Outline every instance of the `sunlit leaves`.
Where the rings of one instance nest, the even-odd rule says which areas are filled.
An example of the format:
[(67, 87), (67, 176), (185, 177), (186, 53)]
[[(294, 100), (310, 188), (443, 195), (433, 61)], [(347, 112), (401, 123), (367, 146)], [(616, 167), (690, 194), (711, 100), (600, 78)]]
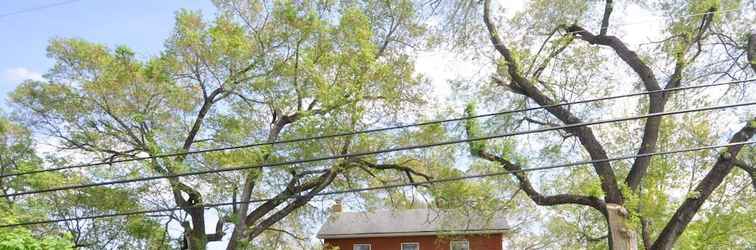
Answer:
[[(35, 128), (60, 142), (63, 149), (87, 160), (113, 160), (283, 139), (300, 138), (360, 129), (392, 121), (390, 117), (424, 101), (419, 88), (424, 82), (414, 73), (413, 60), (397, 41), (420, 35), (424, 30), (415, 23), (412, 3), (312, 1), (215, 1), (222, 11), (216, 17), (208, 18), (198, 11), (184, 10), (177, 11), (174, 29), (159, 55), (145, 57), (125, 46), (108, 46), (77, 39), (53, 39), (47, 51), (56, 64), (43, 81), (25, 83), (14, 92), (12, 99), (26, 124), (39, 124)], [(334, 153), (377, 149), (399, 139), (377, 135), (362, 135), (317, 142), (306, 142), (168, 158), (110, 166), (114, 169), (83, 172), (83, 178), (63, 178), (72, 182), (175, 173), (255, 165), (325, 156)], [(237, 191), (246, 177), (256, 184), (253, 196), (266, 197), (281, 191), (293, 174), (309, 168), (328, 168), (341, 165), (336, 162), (316, 162), (302, 165), (248, 172), (184, 177), (169, 184), (181, 181), (183, 192), (203, 193), (202, 201), (226, 201), (238, 198)], [(161, 204), (166, 186), (160, 185), (141, 185), (63, 194), (68, 201), (60, 204), (62, 211), (74, 216), (81, 212), (79, 205), (97, 212), (136, 210)], [(127, 234), (145, 244), (161, 235), (154, 219), (130, 217), (123, 220), (107, 220), (95, 226), (124, 227)], [(413, 169), (427, 170), (427, 165), (412, 156), (396, 156), (395, 160), (403, 162)], [(424, 141), (443, 133), (437, 126), (418, 134)], [(44, 183), (60, 182), (62, 177), (41, 175)], [(394, 173), (379, 173), (381, 179), (396, 180)], [(289, 119), (290, 124), (271, 130), (284, 119)], [(358, 178), (374, 178), (355, 172), (348, 172)]]
[(29, 230), (21, 228), (23, 229), (0, 229), (0, 250), (60, 250), (75, 249), (69, 237), (53, 236), (44, 236), (40, 237), (34, 236)]

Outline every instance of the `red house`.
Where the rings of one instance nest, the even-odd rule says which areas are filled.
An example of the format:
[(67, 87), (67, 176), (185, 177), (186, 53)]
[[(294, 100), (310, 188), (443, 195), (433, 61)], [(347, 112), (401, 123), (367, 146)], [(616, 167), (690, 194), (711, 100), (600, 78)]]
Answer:
[(482, 216), (430, 210), (431, 209), (414, 209), (412, 210), (361, 212), (334, 212), (320, 230), (317, 237), (324, 240), (325, 249), (330, 250), (471, 250), (503, 250), (504, 233), (509, 229), (503, 219), (498, 216), (486, 219)]

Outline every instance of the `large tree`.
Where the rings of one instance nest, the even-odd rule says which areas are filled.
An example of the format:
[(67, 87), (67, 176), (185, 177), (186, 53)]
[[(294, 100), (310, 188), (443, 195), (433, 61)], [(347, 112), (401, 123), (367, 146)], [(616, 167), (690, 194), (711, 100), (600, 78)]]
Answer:
[[(482, 79), (454, 81), (459, 100), (478, 102), (485, 111), (530, 107), (641, 90), (658, 90), (716, 81), (750, 79), (756, 69), (756, 39), (749, 29), (754, 20), (754, 2), (697, 0), (685, 1), (529, 1), (522, 10), (502, 14), (508, 2), (483, 1), (286, 1), (216, 0), (217, 17), (209, 19), (199, 12), (183, 10), (176, 13), (176, 27), (158, 56), (138, 56), (126, 46), (110, 47), (77, 39), (52, 39), (47, 54), (56, 62), (43, 81), (26, 81), (10, 96), (18, 118), (58, 149), (51, 164), (114, 160), (323, 135), (417, 121), (432, 116), (447, 118), (454, 112), (425, 106), (428, 85), (414, 70), (417, 49), (428, 46), (470, 56), (470, 62), (492, 70)], [(45, 208), (55, 218), (179, 206), (180, 212), (80, 221), (31, 228), (36, 232), (67, 230), (77, 246), (95, 248), (165, 248), (204, 249), (211, 242), (229, 239), (228, 249), (277, 248), (289, 243), (304, 248), (320, 209), (313, 199), (320, 191), (410, 182), (418, 179), (510, 170), (583, 159), (603, 160), (615, 155), (640, 154), (711, 144), (748, 141), (756, 130), (753, 109), (652, 118), (600, 126), (576, 127), (559, 131), (456, 146), (210, 174), (46, 194), (20, 198), (25, 203)], [(580, 167), (494, 178), (361, 194), (368, 206), (425, 207), (495, 214), (506, 209), (516, 225), (510, 238), (518, 247), (589, 247), (601, 249), (611, 244), (607, 204), (616, 204), (629, 213), (628, 222), (616, 226), (638, 235), (638, 244), (648, 249), (738, 247), (754, 246), (754, 219), (754, 149), (735, 145), (715, 153), (706, 151), (592, 164), (593, 169)], [(467, 122), (466, 126), (436, 125), (408, 131), (367, 134), (124, 163), (55, 174), (37, 186), (15, 185), (10, 192), (62, 185), (265, 164), (436, 142), (527, 128), (548, 127), (606, 118), (605, 114), (627, 116), (742, 100), (752, 92), (752, 86), (737, 87), (653, 94), (612, 106), (605, 103), (558, 107)], [(624, 29), (634, 18), (618, 14), (630, 9), (666, 15), (648, 35), (658, 39), (642, 45), (629, 43), (640, 36)], [(236, 201), (236, 206), (206, 209), (202, 204)], [(31, 177), (20, 176), (9, 179), (20, 184)], [(476, 114), (471, 105), (466, 114)]]
[[(649, 91), (674, 88), (699, 82), (746, 79), (754, 75), (750, 69), (753, 50), (746, 46), (754, 16), (747, 3), (736, 1), (651, 1), (632, 2), (607, 0), (600, 4), (588, 1), (533, 1), (526, 4), (525, 9), (507, 17), (497, 16), (497, 9), (491, 0), (479, 2), (449, 3), (435, 1), (433, 6), (444, 14), (449, 28), (465, 39), (453, 42), (465, 49), (472, 48), (496, 63), (495, 72), (491, 74), (493, 85), (476, 86), (485, 97), (476, 100), (492, 100), (497, 106), (491, 110), (534, 105), (547, 106), (544, 112), (531, 112), (493, 121), (484, 127), (470, 121), (467, 127), (468, 137), (478, 137), (483, 133), (517, 128), (522, 125), (546, 127), (580, 123), (592, 119), (607, 118), (598, 114), (606, 113), (622, 115), (663, 112), (671, 107), (679, 108), (716, 103), (718, 98), (734, 92), (748, 93), (749, 87), (736, 87), (715, 97), (709, 91), (701, 93), (657, 93), (646, 96), (638, 102), (639, 109), (629, 112), (602, 104), (562, 107), (549, 106), (561, 102), (614, 93), (615, 89), (627, 91), (636, 88)], [(612, 246), (611, 227), (638, 233), (639, 244), (648, 249), (671, 249), (698, 214), (703, 224), (720, 217), (753, 213), (753, 193), (734, 192), (742, 188), (722, 186), (729, 179), (750, 180), (753, 170), (740, 155), (744, 145), (726, 147), (718, 154), (683, 154), (661, 158), (643, 157), (634, 160), (628, 165), (623, 162), (599, 162), (592, 164), (593, 173), (582, 170), (566, 170), (556, 174), (573, 178), (550, 177), (532, 180), (529, 174), (519, 172), (512, 175), (518, 183), (518, 189), (538, 206), (561, 206), (564, 212), (576, 207), (586, 207), (601, 215), (581, 219), (579, 208), (568, 215), (590, 242), (608, 238), (608, 245)], [(473, 156), (511, 171), (518, 171), (531, 165), (529, 161), (517, 161), (517, 155), (525, 155), (525, 145), (542, 144), (540, 158), (534, 162), (547, 163), (584, 156), (593, 160), (605, 159), (631, 148), (639, 155), (704, 143), (741, 142), (750, 140), (756, 130), (756, 118), (750, 113), (691, 115), (682, 118), (652, 117), (627, 125), (570, 127), (552, 135), (514, 139), (521, 150), (501, 150), (490, 143), (476, 142), (469, 145)], [(660, 41), (638, 46), (626, 43), (613, 24), (613, 10), (631, 7), (664, 12), (672, 18), (655, 21), (665, 25), (659, 31)], [(596, 228), (593, 224), (608, 220), (607, 204), (616, 204), (631, 213), (628, 223)], [(752, 233), (741, 233), (738, 228), (753, 231), (753, 226), (729, 222), (733, 229), (722, 233), (733, 234), (723, 240), (728, 244), (751, 244)], [(704, 206), (706, 200), (736, 196), (735, 202)], [(679, 176), (690, 176), (690, 182), (678, 183)], [(718, 125), (713, 117), (729, 121)], [(733, 173), (740, 166), (747, 171)], [(742, 181), (729, 180), (742, 186)], [(734, 132), (734, 124), (741, 124)], [(704, 208), (706, 216), (699, 213)]]
[[(423, 30), (415, 24), (411, 2), (355, 1), (217, 1), (220, 12), (214, 20), (207, 22), (200, 12), (178, 11), (175, 29), (160, 55), (142, 60), (124, 45), (112, 48), (78, 39), (52, 39), (47, 52), (56, 63), (43, 81), (27, 81), (11, 95), (19, 115), (41, 135), (56, 139), (60, 150), (74, 152), (74, 159), (99, 159), (105, 161), (257, 142), (267, 142), (355, 130), (386, 122), (422, 103), (423, 80), (415, 75), (412, 60), (406, 55), (408, 43), (400, 43), (420, 34)], [(392, 163), (395, 159), (388, 157), (353, 158), (206, 175), (167, 179), (164, 185), (135, 184), (120, 188), (144, 198), (132, 201), (133, 207), (179, 206), (183, 213), (163, 215), (183, 226), (183, 236), (178, 239), (185, 249), (205, 249), (209, 241), (220, 241), (231, 227), (229, 249), (244, 249), (269, 230), (282, 231), (274, 226), (304, 206), (318, 193), (335, 181), (346, 179), (351, 175), (395, 170), (411, 179), (425, 175), (415, 170), (419, 164)], [(391, 138), (367, 135), (320, 141), (309, 141), (198, 155), (184, 155), (103, 167), (99, 170), (84, 170), (95, 179), (167, 175), (193, 171), (263, 164), (367, 150), (386, 144)], [(201, 206), (205, 203), (239, 201), (239, 205), (210, 212)], [(259, 198), (273, 198), (264, 203), (248, 203)], [(215, 231), (205, 232), (208, 223), (215, 223)], [(174, 201), (164, 205), (155, 198), (166, 198)]]

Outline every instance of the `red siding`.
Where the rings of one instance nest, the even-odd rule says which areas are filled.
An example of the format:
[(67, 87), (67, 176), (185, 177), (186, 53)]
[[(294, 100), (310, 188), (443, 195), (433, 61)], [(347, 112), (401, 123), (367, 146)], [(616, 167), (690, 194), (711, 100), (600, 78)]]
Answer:
[(464, 239), (469, 241), (471, 250), (502, 250), (502, 242), (503, 238), (502, 234), (491, 234), (487, 235), (470, 235), (448, 236), (417, 236), (395, 237), (382, 237), (360, 238), (338, 239), (327, 239), (323, 242), (326, 244), (326, 249), (331, 250), (335, 249), (344, 250), (353, 250), (353, 244), (371, 244), (371, 250), (400, 250), (401, 243), (405, 243), (416, 242), (420, 243), (420, 250), (450, 250), (450, 241)]

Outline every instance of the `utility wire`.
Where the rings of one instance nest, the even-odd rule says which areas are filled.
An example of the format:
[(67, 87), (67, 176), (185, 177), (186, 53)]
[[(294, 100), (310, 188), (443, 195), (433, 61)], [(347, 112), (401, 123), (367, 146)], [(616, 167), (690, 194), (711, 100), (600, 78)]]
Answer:
[[(741, 8), (734, 8), (732, 9), (719, 10), (713, 11), (709, 11), (701, 13), (691, 14), (676, 16), (670, 16), (673, 18), (679, 18), (692, 17), (708, 15), (714, 13), (723, 13), (734, 12), (742, 10)], [(629, 22), (619, 22), (613, 25), (614, 26), (625, 26), (639, 24), (647, 23), (656, 22), (663, 19), (670, 18), (668, 17), (663, 17), (659, 16), (661, 17), (655, 17), (647, 18), (644, 20)], [(610, 25), (612, 25), (611, 22)]]
[[(701, 13), (691, 14), (676, 16), (657, 16), (648, 18), (640, 19), (639, 21), (611, 23), (608, 25), (616, 27), (627, 26), (657, 22), (669, 18), (680, 18), (701, 16), (708, 15), (714, 13), (724, 13), (735, 12), (745, 9), (743, 8), (735, 8), (731, 9), (719, 10), (713, 11), (709, 11)], [(563, 34), (576, 34), (582, 31), (574, 31), (572, 32), (566, 32)], [(682, 20), (671, 20), (674, 21), (684, 21)]]
[[(323, 192), (312, 195), (315, 196), (324, 196), (362, 192), (412, 186), (459, 181), (470, 179), (484, 178), (524, 172), (538, 171), (561, 168), (566, 168), (597, 163), (617, 161), (621, 160), (689, 152), (695, 151), (708, 150), (718, 148), (754, 144), (756, 141), (744, 141), (731, 143), (696, 147), (660, 152), (640, 154), (634, 154), (611, 158), (594, 160), (586, 160), (569, 163), (522, 169), (514, 171), (505, 171), (448, 178), (387, 185), (381, 186)], [(33, 225), (92, 219), (158, 213), (182, 210), (184, 208), (178, 207), (166, 208), (106, 214), (57, 219), (34, 221), (0, 225), (0, 228), (4, 228)], [(274, 199), (255, 199), (245, 202), (236, 201), (231, 202), (203, 204), (189, 207), (186, 208), (206, 208), (265, 202)], [(301, 195), (294, 195), (286, 199), (305, 197)]]
[(32, 12), (46, 9), (64, 5), (69, 4), (76, 2), (81, 0), (67, 0), (69, 1), (64, 1), (45, 5), (19, 10), (2, 14), (0, 14), (0, 19), (10, 16), (16, 15), (24, 13)]
[(265, 164), (241, 166), (227, 168), (206, 170), (191, 172), (152, 176), (139, 178), (100, 182), (72, 185), (38, 190), (34, 190), (1, 195), (0, 198), (13, 197), (35, 194), (93, 187), (147, 181), (152, 180), (217, 173), (271, 167), (275, 167), (291, 165), (303, 163), (355, 157), (426, 148), (485, 140), (551, 131), (600, 124), (633, 120), (679, 114), (722, 109), (753, 105), (756, 104), (756, 101), (716, 106), (709, 106), (700, 108), (652, 113), (642, 115), (586, 122), (562, 125), (531, 130), (521, 131), (481, 137), (447, 141), (393, 148), (371, 151), (335, 155)]
[(604, 97), (582, 100), (528, 108), (504, 111), (478, 115), (468, 116), (410, 124), (380, 128), (346, 132), (333, 134), (299, 138), (269, 142), (263, 142), (241, 145), (198, 150), (191, 151), (170, 153), (143, 157), (138, 157), (101, 162), (75, 165), (29, 171), (0, 175), (0, 178), (26, 175), (80, 168), (92, 167), (120, 163), (164, 158), (231, 150), (235, 150), (270, 145), (285, 144), (299, 142), (332, 138), (401, 129), (422, 126), (487, 117), (538, 110), (571, 105), (631, 97), (636, 96), (686, 90), (744, 83), (749, 84), (756, 81), (756, 77), (752, 79), (699, 85), (693, 86), (685, 86), (673, 88), (647, 91)]

